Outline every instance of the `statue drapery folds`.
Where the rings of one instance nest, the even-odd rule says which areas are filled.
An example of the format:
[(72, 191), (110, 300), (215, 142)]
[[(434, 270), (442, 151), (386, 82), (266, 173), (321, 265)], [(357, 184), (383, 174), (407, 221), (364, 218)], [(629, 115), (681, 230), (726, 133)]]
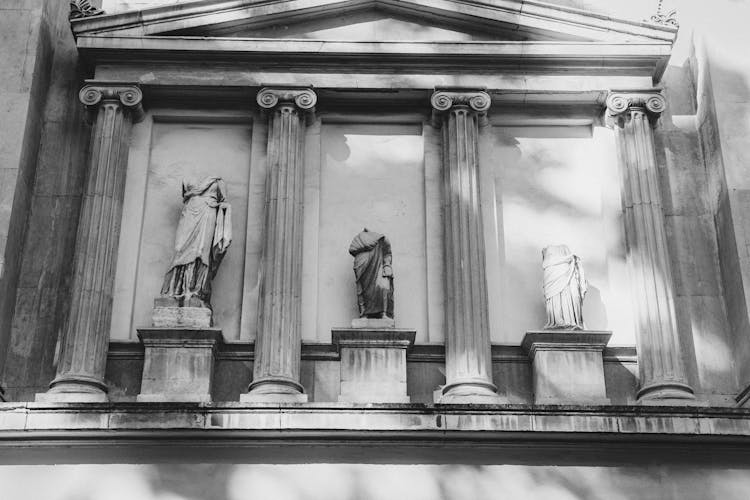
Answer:
[(551, 245), (542, 250), (543, 261), (544, 293), (546, 305), (547, 322), (544, 329), (584, 329), (583, 314), (582, 315), (583, 300), (587, 290), (587, 286), (580, 258), (572, 253), (566, 245)]
[(349, 252), (354, 258), (354, 270), (356, 281), (359, 313), (361, 318), (394, 318), (392, 257), (390, 243), (384, 235), (365, 229), (353, 239), (349, 248)]
[(210, 307), (211, 283), (232, 240), (231, 221), (231, 208), (227, 201), (227, 190), (224, 180), (218, 177), (210, 176), (198, 182), (191, 180), (184, 180), (182, 186), (183, 206), (175, 237), (174, 255), (170, 267), (165, 276), (161, 292), (162, 296), (176, 298), (181, 306)]

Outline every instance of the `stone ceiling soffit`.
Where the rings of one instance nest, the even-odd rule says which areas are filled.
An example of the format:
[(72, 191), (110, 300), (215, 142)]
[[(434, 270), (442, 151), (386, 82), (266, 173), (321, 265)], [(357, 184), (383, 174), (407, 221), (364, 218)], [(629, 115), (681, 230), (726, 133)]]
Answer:
[(533, 0), (201, 0), (135, 11), (80, 19), (71, 22), (75, 36), (90, 35), (150, 36), (195, 34), (215, 36), (245, 28), (260, 28), (282, 23), (291, 24), (305, 21), (339, 17), (343, 14), (376, 9), (385, 13), (408, 16), (443, 26), (452, 26), (465, 31), (474, 26), (478, 31), (497, 33), (498, 39), (512, 35), (516, 38), (546, 41), (558, 40), (604, 42), (673, 42), (677, 32), (675, 28), (618, 19), (577, 9), (543, 3)]

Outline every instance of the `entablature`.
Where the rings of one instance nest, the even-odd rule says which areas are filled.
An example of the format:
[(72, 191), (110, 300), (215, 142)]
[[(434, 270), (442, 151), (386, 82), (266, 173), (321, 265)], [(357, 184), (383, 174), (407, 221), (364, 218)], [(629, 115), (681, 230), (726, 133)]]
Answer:
[(516, 75), (561, 75), (639, 77), (659, 81), (669, 59), (671, 45), (666, 42), (640, 43), (603, 43), (535, 42), (359, 42), (303, 40), (179, 37), (81, 36), (77, 42), (80, 53), (87, 63), (93, 66), (173, 65), (172, 70), (182, 73), (198, 72), (203, 79), (216, 70), (226, 69), (244, 72), (286, 72), (310, 74), (334, 74), (340, 72), (353, 76), (371, 74), (396, 74), (391, 79), (398, 82), (403, 73), (415, 73), (458, 75), (476, 73), (487, 79), (501, 74)]

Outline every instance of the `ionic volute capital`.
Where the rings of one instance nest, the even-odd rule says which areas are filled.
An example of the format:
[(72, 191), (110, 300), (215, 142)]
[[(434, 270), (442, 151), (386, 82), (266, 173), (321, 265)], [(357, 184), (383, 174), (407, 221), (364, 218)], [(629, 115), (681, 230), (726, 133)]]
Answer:
[(637, 112), (644, 113), (653, 119), (657, 119), (666, 108), (666, 100), (659, 90), (635, 92), (610, 92), (606, 100), (606, 112), (605, 121), (608, 126), (614, 126), (614, 124), (619, 122), (621, 118), (627, 118), (630, 113)]
[(143, 94), (138, 85), (107, 82), (89, 82), (79, 91), (79, 98), (86, 108), (86, 121), (92, 124), (95, 120), (96, 114), (99, 105), (106, 102), (114, 102), (130, 111), (133, 123), (137, 123), (143, 119), (145, 115), (142, 105)]
[(266, 110), (270, 110), (281, 104), (292, 104), (299, 109), (304, 111), (313, 112), (317, 101), (317, 95), (311, 88), (275, 88), (267, 87), (260, 90), (257, 95), (256, 101), (261, 108)]
[(486, 114), (491, 105), (491, 98), (487, 92), (479, 90), (470, 90), (438, 90), (434, 92), (431, 98), (431, 103), (433, 110), (433, 118), (434, 124), (439, 126), (442, 122), (442, 117), (454, 107), (461, 107), (467, 109), (478, 116), (480, 120), (480, 124), (486, 124)]

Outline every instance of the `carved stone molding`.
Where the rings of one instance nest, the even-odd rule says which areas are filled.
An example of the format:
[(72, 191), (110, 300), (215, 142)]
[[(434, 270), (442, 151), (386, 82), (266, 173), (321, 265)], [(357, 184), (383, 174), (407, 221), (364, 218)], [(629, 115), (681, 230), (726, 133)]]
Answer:
[(317, 95), (312, 89), (306, 88), (294, 89), (272, 88), (266, 88), (260, 89), (256, 99), (259, 106), (264, 109), (271, 109), (275, 107), (280, 103), (285, 104), (293, 104), (300, 109), (305, 110), (313, 111), (317, 101)]
[(122, 106), (130, 112), (133, 124), (141, 121), (145, 116), (142, 105), (142, 101), (143, 97), (142, 92), (137, 85), (113, 83), (91, 83), (86, 85), (79, 91), (79, 98), (86, 108), (86, 118), (89, 123), (93, 123), (97, 114), (97, 107), (104, 102), (114, 102)]
[(452, 106), (463, 105), (468, 106), (475, 111), (482, 113), (488, 111), (491, 105), (491, 98), (485, 91), (435, 91), (431, 98), (431, 104), (434, 109), (438, 111), (448, 111)]
[(677, 10), (673, 9), (665, 13), (664, 14), (663, 7), (663, 0), (659, 0), (656, 13), (650, 17), (651, 18), (643, 21), (645, 22), (649, 22), (661, 25), (666, 26), (677, 28), (679, 27), (679, 23), (677, 17)]
[(103, 10), (97, 8), (91, 5), (90, 0), (70, 0), (70, 5), (69, 20), (80, 19), (80, 18), (97, 16), (106, 14)]
[(441, 115), (455, 107), (462, 107), (471, 112), (475, 112), (479, 119), (478, 124), (481, 126), (487, 124), (486, 113), (491, 105), (491, 99), (488, 93), (478, 90), (470, 90), (452, 91), (436, 90), (431, 97), (431, 103), (433, 110), (433, 125), (439, 127), (442, 123)]
[(611, 92), (608, 96), (606, 102), (606, 116), (608, 125), (613, 126), (614, 122), (620, 118), (626, 118), (629, 112), (638, 112), (647, 114), (650, 117), (656, 119), (666, 108), (666, 100), (662, 94), (658, 91), (645, 91), (643, 92)]

